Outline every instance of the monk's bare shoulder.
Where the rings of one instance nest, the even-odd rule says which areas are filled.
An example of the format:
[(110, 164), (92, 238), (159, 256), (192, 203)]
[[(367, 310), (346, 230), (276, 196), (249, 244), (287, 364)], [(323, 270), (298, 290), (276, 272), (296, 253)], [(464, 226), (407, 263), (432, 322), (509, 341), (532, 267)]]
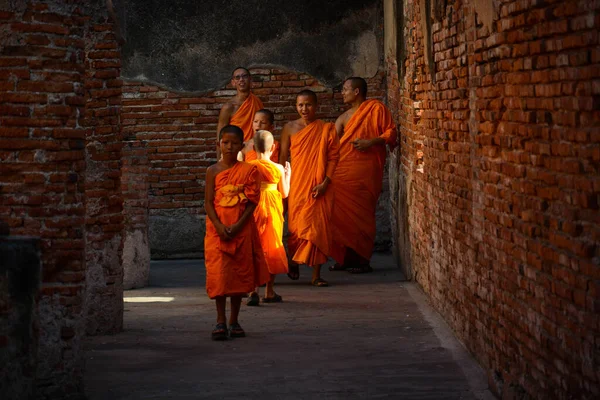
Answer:
[(227, 169), (229, 169), (221, 162), (217, 162), (217, 163), (212, 165), (207, 168), (207, 171), (206, 175), (207, 177), (211, 176), (213, 177), (217, 175)]
[(272, 164), (274, 164), (283, 176), (284, 172), (284, 167), (280, 164), (272, 162)]
[(220, 115), (232, 115), (235, 109), (235, 105), (230, 100), (222, 105), (220, 112)]
[(298, 119), (289, 122), (285, 124), (281, 135), (286, 134), (290, 136), (298, 132), (304, 128), (305, 127), (302, 123), (302, 119)]

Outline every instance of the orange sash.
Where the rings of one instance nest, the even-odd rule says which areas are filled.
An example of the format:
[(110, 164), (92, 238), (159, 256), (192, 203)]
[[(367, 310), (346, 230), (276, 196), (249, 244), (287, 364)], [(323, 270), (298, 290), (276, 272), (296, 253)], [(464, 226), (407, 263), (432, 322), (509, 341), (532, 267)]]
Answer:
[(264, 107), (260, 99), (251, 92), (246, 99), (230, 119), (230, 124), (240, 127), (244, 133), (244, 142), (252, 139), (254, 134), (253, 125), (254, 116), (256, 112)]

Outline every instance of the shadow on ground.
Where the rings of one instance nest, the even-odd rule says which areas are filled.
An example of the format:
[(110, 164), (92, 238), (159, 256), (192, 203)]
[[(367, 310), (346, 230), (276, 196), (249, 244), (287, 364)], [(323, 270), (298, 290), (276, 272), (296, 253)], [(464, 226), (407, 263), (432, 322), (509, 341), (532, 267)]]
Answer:
[(88, 398), (92, 400), (109, 399), (356, 399), (383, 398), (406, 399), (490, 399), (484, 373), (467, 354), (438, 316), (428, 306), (424, 297), (412, 283), (406, 282), (389, 255), (376, 255), (373, 260), (374, 273), (360, 275), (325, 271), (323, 275), (333, 286), (326, 288), (315, 288), (309, 285), (310, 269), (302, 269), (300, 281), (290, 281), (286, 276), (278, 277), (275, 290), (285, 299), (281, 304), (263, 304), (259, 307), (243, 307), (239, 320), (249, 336), (224, 342), (212, 342), (209, 337), (216, 318), (214, 304), (206, 295), (204, 288), (204, 268), (202, 260), (163, 261), (151, 263), (150, 287), (125, 292), (125, 332), (114, 336), (91, 337), (87, 343), (85, 384)]

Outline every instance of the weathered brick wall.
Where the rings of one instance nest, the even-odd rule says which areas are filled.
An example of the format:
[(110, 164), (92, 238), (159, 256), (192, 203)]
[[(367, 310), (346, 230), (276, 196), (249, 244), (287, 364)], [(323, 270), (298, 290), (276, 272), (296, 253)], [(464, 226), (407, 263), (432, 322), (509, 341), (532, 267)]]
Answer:
[(114, 31), (113, 21), (109, 19), (107, 10), (91, 16), (85, 38), (85, 117), (82, 123), (87, 127), (85, 146), (85, 157), (86, 169), (85, 192), (86, 211), (85, 220), (86, 272), (86, 296), (85, 300), (86, 330), (87, 334), (114, 333), (122, 331), (123, 315), (123, 269), (121, 263), (122, 250), (123, 208), (120, 167), (122, 140), (119, 124), (122, 90), (120, 49)]
[[(388, 99), (396, 101), (403, 146), (398, 160), (400, 175), (391, 185), (396, 209), (405, 204), (404, 228), (395, 229), (410, 234), (397, 240), (408, 245), (397, 251), (438, 310), (488, 371), (492, 388), (507, 398), (596, 398), (600, 396), (598, 342), (600, 335), (599, 265), (600, 214), (598, 207), (600, 188), (600, 152), (599, 99), (600, 54), (598, 36), (600, 3), (588, 2), (472, 1), (406, 2), (403, 36), (407, 52), (400, 60), (405, 74), (388, 82), (390, 89), (398, 88), (400, 95)], [(392, 59), (388, 70), (397, 68)]]
[[(101, 39), (107, 19), (106, 3), (102, 1), (48, 1), (4, 2), (0, 7), (1, 36), (0, 71), (1, 102), (0, 131), (0, 219), (8, 223), (12, 234), (40, 237), (42, 272), (42, 286), (38, 303), (39, 315), (38, 363), (35, 375), (35, 398), (81, 398), (83, 391), (83, 365), (82, 340), (85, 330), (86, 267), (91, 270), (119, 259), (118, 229), (120, 225), (119, 178), (118, 162), (120, 145), (114, 125), (118, 111), (106, 104), (118, 101), (119, 94), (104, 98), (97, 84), (105, 85), (113, 78), (97, 76), (99, 68), (95, 63), (94, 45), (109, 42), (110, 38)], [(104, 186), (111, 181), (116, 182), (116, 190)], [(94, 257), (95, 251), (102, 252), (102, 257)], [(97, 168), (95, 162), (109, 164)]]
[[(204, 183), (206, 167), (215, 162), (216, 129), (220, 107), (236, 93), (230, 86), (201, 96), (178, 93), (154, 86), (137, 82), (125, 82), (123, 94), (122, 130), (125, 137), (144, 141), (147, 147), (149, 166), (149, 206), (150, 242), (153, 258), (200, 256), (203, 248), (204, 224)], [(345, 110), (339, 91), (325, 86), (309, 75), (302, 73), (272, 68), (255, 68), (251, 70), (254, 79), (253, 92), (260, 97), (266, 107), (275, 113), (275, 136), (279, 137), (283, 124), (298, 117), (295, 108), (295, 95), (306, 87), (315, 91), (319, 98), (318, 116), (326, 120), (333, 121)], [(389, 249), (390, 226), (387, 212), (380, 212), (377, 246), (381, 249)], [(385, 74), (381, 72), (369, 80), (369, 97), (384, 99), (385, 94)], [(380, 208), (387, 211), (387, 196), (384, 194)]]

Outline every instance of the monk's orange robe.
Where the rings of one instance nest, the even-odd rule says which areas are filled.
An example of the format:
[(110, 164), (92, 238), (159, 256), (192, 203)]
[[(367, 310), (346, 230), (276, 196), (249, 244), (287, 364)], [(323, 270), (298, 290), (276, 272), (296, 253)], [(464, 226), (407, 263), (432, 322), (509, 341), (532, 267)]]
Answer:
[[(253, 218), (249, 219), (247, 223), (235, 237), (230, 240), (222, 240), (218, 235), (212, 222), (207, 216), (206, 221), (206, 231), (204, 245), (206, 276), (206, 288), (208, 296), (212, 299), (218, 296), (226, 296), (245, 295), (268, 281), (269, 277), (268, 271), (261, 247), (257, 229)], [(260, 196), (260, 177), (259, 172), (255, 166), (242, 162), (238, 162), (232, 167), (219, 173), (215, 178), (215, 192), (214, 205), (217, 216), (224, 225), (229, 226), (238, 221), (243, 213), (248, 201), (258, 203)]]
[(254, 218), (259, 234), (261, 244), (270, 275), (288, 273), (288, 262), (286, 252), (282, 241), (284, 220), (283, 215), (283, 208), (282, 195), (278, 189), (278, 185), (281, 179), (281, 172), (276, 166), (269, 162), (264, 160), (253, 160), (249, 164), (256, 165), (261, 175), (260, 200), (254, 212)]
[(254, 135), (253, 124), (255, 113), (264, 107), (260, 99), (251, 92), (246, 99), (230, 119), (230, 124), (240, 127), (244, 133), (244, 142), (252, 139)]
[[(272, 162), (278, 163), (279, 160), (280, 144), (276, 139), (274, 142), (275, 146), (274, 150), (270, 158)], [(245, 161), (248, 162), (252, 161), (257, 159), (257, 155), (255, 150), (250, 150), (252, 151), (248, 151), (245, 155)]]
[(333, 179), (339, 155), (339, 142), (334, 124), (316, 120), (300, 131), (291, 136), (290, 150), (292, 170), (288, 203), (288, 229), (289, 233), (288, 246), (293, 261), (311, 266), (320, 265), (327, 261), (331, 246), (331, 232), (329, 224), (334, 200), (332, 188), (328, 187), (324, 195), (313, 198), (311, 190), (328, 176)]
[(346, 124), (340, 143), (340, 157), (332, 183), (335, 195), (335, 205), (332, 218), (332, 231), (334, 243), (332, 256), (340, 263), (344, 262), (345, 247), (351, 248), (359, 255), (367, 260), (371, 259), (376, 232), (375, 215), (377, 203), (382, 187), (382, 181), (386, 158), (386, 145), (376, 145), (363, 152), (354, 149), (352, 142), (357, 139), (383, 138), (390, 148), (395, 147), (397, 136), (396, 127), (389, 111), (379, 100), (368, 100), (362, 103)]

